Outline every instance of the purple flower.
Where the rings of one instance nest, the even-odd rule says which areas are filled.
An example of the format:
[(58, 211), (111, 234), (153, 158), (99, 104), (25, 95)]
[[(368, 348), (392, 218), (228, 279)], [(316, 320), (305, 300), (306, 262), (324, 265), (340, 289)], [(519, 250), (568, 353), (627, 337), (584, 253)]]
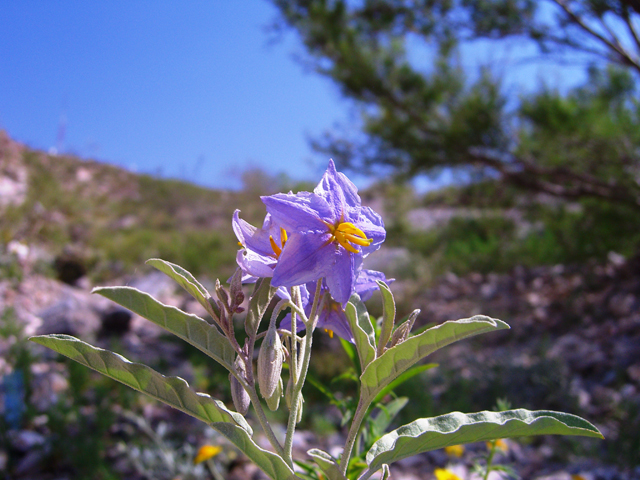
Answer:
[(314, 192), (278, 194), (262, 198), (273, 221), (287, 232), (288, 238), (273, 270), (272, 285), (289, 287), (303, 284), (324, 278), (328, 289), (336, 301), (344, 307), (355, 290), (356, 280), (361, 270), (363, 257), (378, 249), (386, 234), (381, 217), (368, 207), (363, 207), (355, 185), (343, 174), (336, 171), (334, 163), (330, 160), (328, 168)]
[[(321, 310), (318, 313), (319, 317), (317, 327), (326, 330), (332, 336), (334, 332), (341, 337), (346, 340), (353, 343), (354, 341), (350, 326), (343, 308), (341, 304), (330, 298), (325, 300)], [(373, 291), (379, 289), (376, 281), (379, 280), (390, 284), (394, 279), (386, 279), (385, 275), (381, 272), (363, 269), (357, 279), (355, 287), (355, 292), (365, 301), (371, 298)], [(315, 284), (309, 283), (305, 289), (309, 291), (307, 303), (303, 300), (303, 305), (305, 309), (305, 313), (309, 316), (314, 299), (315, 293)], [(291, 326), (291, 315), (289, 314), (281, 321), (280, 328), (290, 330)], [(298, 318), (297, 325), (297, 332), (301, 331), (305, 329), (304, 323)], [(326, 284), (322, 284), (321, 295), (327, 290)]]
[(239, 218), (239, 209), (233, 213), (232, 227), (242, 248), (238, 251), (236, 260), (243, 272), (243, 282), (255, 282), (256, 278), (272, 277), (278, 258), (287, 239), (287, 233), (273, 222), (271, 215), (267, 214), (264, 220), (262, 228), (258, 229), (245, 221)]

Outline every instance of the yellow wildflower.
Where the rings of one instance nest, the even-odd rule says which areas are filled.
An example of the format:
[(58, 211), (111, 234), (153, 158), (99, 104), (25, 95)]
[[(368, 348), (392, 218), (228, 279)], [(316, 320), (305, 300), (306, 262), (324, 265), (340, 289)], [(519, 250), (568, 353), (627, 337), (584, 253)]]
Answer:
[(505, 454), (508, 450), (508, 446), (507, 444), (504, 440), (500, 439), (497, 439), (497, 440), (486, 442), (487, 449), (492, 450), (490, 449), (494, 448), (501, 451)]
[(445, 451), (447, 455), (454, 457), (461, 458), (465, 450), (464, 446), (462, 445), (451, 445), (453, 446), (448, 446), (444, 448)]
[(204, 445), (199, 449), (195, 458), (194, 459), (193, 463), (196, 464), (200, 463), (216, 456), (222, 451), (222, 447), (217, 445), (216, 446), (212, 445)]
[(457, 475), (451, 471), (447, 469), (444, 469), (436, 468), (434, 472), (434, 474), (437, 480), (461, 480), (461, 478)]

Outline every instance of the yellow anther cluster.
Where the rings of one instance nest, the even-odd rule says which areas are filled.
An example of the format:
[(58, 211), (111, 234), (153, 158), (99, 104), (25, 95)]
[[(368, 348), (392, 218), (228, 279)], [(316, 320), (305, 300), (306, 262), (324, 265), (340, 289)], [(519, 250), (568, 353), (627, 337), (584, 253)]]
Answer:
[(275, 255), (276, 259), (279, 258), (280, 255), (282, 251), (288, 238), (286, 231), (282, 228), (280, 228), (280, 234), (281, 245), (279, 246), (273, 238), (273, 236), (269, 236), (270, 243)]
[(331, 237), (330, 242), (335, 241), (342, 246), (348, 251), (354, 253), (360, 253), (352, 244), (363, 246), (369, 246), (373, 239), (368, 239), (363, 231), (350, 222), (340, 222), (334, 225), (324, 222), (327, 226), (332, 236)]

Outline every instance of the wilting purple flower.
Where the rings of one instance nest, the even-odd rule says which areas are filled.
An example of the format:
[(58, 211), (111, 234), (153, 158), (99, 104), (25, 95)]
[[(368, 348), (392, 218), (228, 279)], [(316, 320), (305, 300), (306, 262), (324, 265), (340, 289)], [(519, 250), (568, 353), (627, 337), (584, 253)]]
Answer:
[(344, 307), (355, 290), (356, 280), (361, 270), (363, 257), (378, 249), (386, 234), (381, 217), (368, 207), (363, 207), (355, 185), (343, 174), (336, 171), (334, 163), (330, 160), (328, 168), (313, 193), (307, 192), (271, 195), (262, 198), (273, 221), (287, 232), (288, 238), (273, 270), (272, 285), (289, 287), (315, 281), (324, 277), (328, 289), (335, 300)]
[[(342, 305), (330, 298), (327, 298), (318, 314), (319, 316), (317, 327), (331, 332), (330, 335), (334, 332), (341, 337), (353, 343), (354, 339)], [(370, 299), (374, 291), (380, 288), (375, 281), (379, 280), (390, 284), (394, 279), (386, 279), (385, 275), (381, 272), (363, 269), (356, 280), (355, 291), (363, 301)], [(302, 303), (305, 309), (305, 313), (309, 316), (313, 304), (315, 293), (315, 284), (307, 283), (307, 289), (310, 293), (308, 297), (308, 303)], [(289, 314), (283, 318), (279, 327), (290, 331), (291, 325), (291, 315)], [(304, 323), (298, 319), (297, 324), (297, 332), (301, 331), (305, 329)], [(326, 284), (322, 283), (321, 296), (327, 289)]]

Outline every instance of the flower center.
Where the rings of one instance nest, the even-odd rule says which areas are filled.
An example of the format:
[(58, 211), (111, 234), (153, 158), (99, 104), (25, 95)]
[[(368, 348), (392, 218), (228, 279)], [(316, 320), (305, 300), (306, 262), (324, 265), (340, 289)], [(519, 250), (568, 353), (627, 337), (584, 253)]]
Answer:
[(361, 252), (352, 245), (369, 246), (373, 239), (368, 239), (363, 231), (350, 222), (339, 222), (334, 225), (324, 222), (327, 226), (331, 235), (329, 242), (336, 242), (350, 252), (355, 253), (359, 253)]
[(278, 259), (282, 251), (288, 238), (286, 232), (287, 231), (280, 227), (280, 239), (281, 245), (279, 246), (272, 236), (269, 237), (270, 243), (274, 253), (276, 259)]

